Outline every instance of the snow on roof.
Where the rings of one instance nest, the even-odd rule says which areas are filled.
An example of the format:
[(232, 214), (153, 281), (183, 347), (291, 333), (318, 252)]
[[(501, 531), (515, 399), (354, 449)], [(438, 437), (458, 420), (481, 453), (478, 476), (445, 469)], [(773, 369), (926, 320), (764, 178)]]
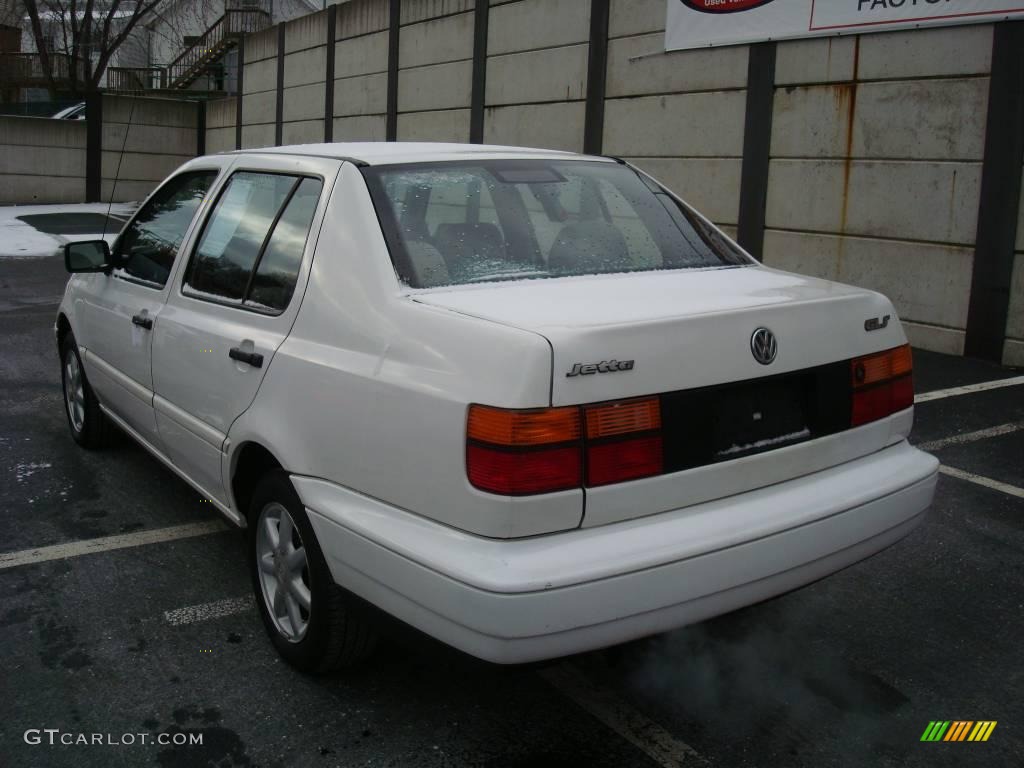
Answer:
[(334, 157), (361, 161), (369, 165), (379, 165), (414, 162), (475, 159), (483, 156), (513, 158), (521, 157), (571, 159), (601, 159), (566, 151), (510, 146), (474, 144), (411, 142), (353, 142), (349, 143), (329, 143), (307, 144), (240, 150), (242, 154), (289, 154)]

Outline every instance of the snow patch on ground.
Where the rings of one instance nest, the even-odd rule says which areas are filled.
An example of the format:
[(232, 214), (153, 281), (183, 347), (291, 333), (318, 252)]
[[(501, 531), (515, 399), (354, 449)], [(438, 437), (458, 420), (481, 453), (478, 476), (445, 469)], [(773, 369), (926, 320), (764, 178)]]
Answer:
[(14, 469), (17, 482), (22, 482), (26, 479), (42, 469), (47, 469), (52, 467), (52, 463), (18, 463)]
[[(0, 259), (24, 259), (49, 257), (59, 254), (65, 243), (100, 238), (101, 230), (95, 233), (57, 236), (38, 231), (32, 226), (20, 220), (21, 216), (38, 214), (81, 213), (105, 214), (108, 210), (108, 204), (91, 204), (30, 205), (0, 207)], [(139, 203), (114, 203), (110, 208), (110, 216), (126, 220), (137, 207)], [(119, 225), (114, 232), (107, 232), (104, 238), (111, 243), (119, 231)]]

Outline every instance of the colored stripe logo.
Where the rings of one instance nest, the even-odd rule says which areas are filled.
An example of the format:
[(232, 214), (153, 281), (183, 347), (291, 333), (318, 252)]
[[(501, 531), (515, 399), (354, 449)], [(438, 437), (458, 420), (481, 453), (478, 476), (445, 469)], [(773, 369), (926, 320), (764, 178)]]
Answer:
[(930, 721), (921, 737), (921, 741), (935, 742), (939, 741), (954, 742), (970, 741), (974, 742), (987, 741), (995, 728), (997, 721)]

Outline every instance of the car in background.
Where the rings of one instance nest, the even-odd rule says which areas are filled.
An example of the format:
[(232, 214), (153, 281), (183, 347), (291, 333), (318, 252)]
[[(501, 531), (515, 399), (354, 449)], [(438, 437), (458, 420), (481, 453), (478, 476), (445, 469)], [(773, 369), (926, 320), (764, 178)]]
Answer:
[(84, 101), (65, 108), (52, 115), (52, 119), (75, 120), (86, 120), (86, 105)]
[(247, 533), (249, 566), (262, 620), (279, 653), (298, 669), (320, 673), (368, 654), (376, 629), (369, 603), (470, 654), (499, 663), (529, 662), (598, 648), (700, 621), (806, 585), (890, 546), (920, 523), (933, 498), (939, 463), (907, 442), (913, 419), (912, 358), (892, 304), (879, 293), (767, 268), (656, 180), (623, 161), (554, 151), (472, 145), (372, 143), (267, 148), (196, 158), (172, 174), (139, 209), (111, 247), (103, 240), (66, 245), (69, 280), (55, 324), (71, 436), (85, 448), (100, 447), (112, 423), (123, 429)]

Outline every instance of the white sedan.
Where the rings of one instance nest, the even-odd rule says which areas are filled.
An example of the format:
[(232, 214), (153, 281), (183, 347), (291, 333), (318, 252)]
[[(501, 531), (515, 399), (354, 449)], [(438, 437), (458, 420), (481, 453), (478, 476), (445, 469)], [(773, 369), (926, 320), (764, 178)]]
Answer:
[(920, 522), (933, 498), (938, 462), (908, 444), (913, 401), (911, 350), (890, 301), (876, 293), (762, 267), (706, 219), (646, 174), (621, 161), (552, 151), (464, 145), (383, 143), (303, 145), (202, 157), (185, 164), (153, 193), (109, 248), (103, 240), (66, 246), (69, 283), (56, 322), (68, 419), (73, 438), (87, 449), (103, 445), (110, 424), (117, 424), (247, 532), (253, 585), (267, 631), (283, 658), (304, 671), (325, 671), (361, 658), (372, 648), (376, 615), (369, 603), (470, 654), (505, 664), (552, 658), (665, 631), (769, 598), (821, 578), (895, 543)]

